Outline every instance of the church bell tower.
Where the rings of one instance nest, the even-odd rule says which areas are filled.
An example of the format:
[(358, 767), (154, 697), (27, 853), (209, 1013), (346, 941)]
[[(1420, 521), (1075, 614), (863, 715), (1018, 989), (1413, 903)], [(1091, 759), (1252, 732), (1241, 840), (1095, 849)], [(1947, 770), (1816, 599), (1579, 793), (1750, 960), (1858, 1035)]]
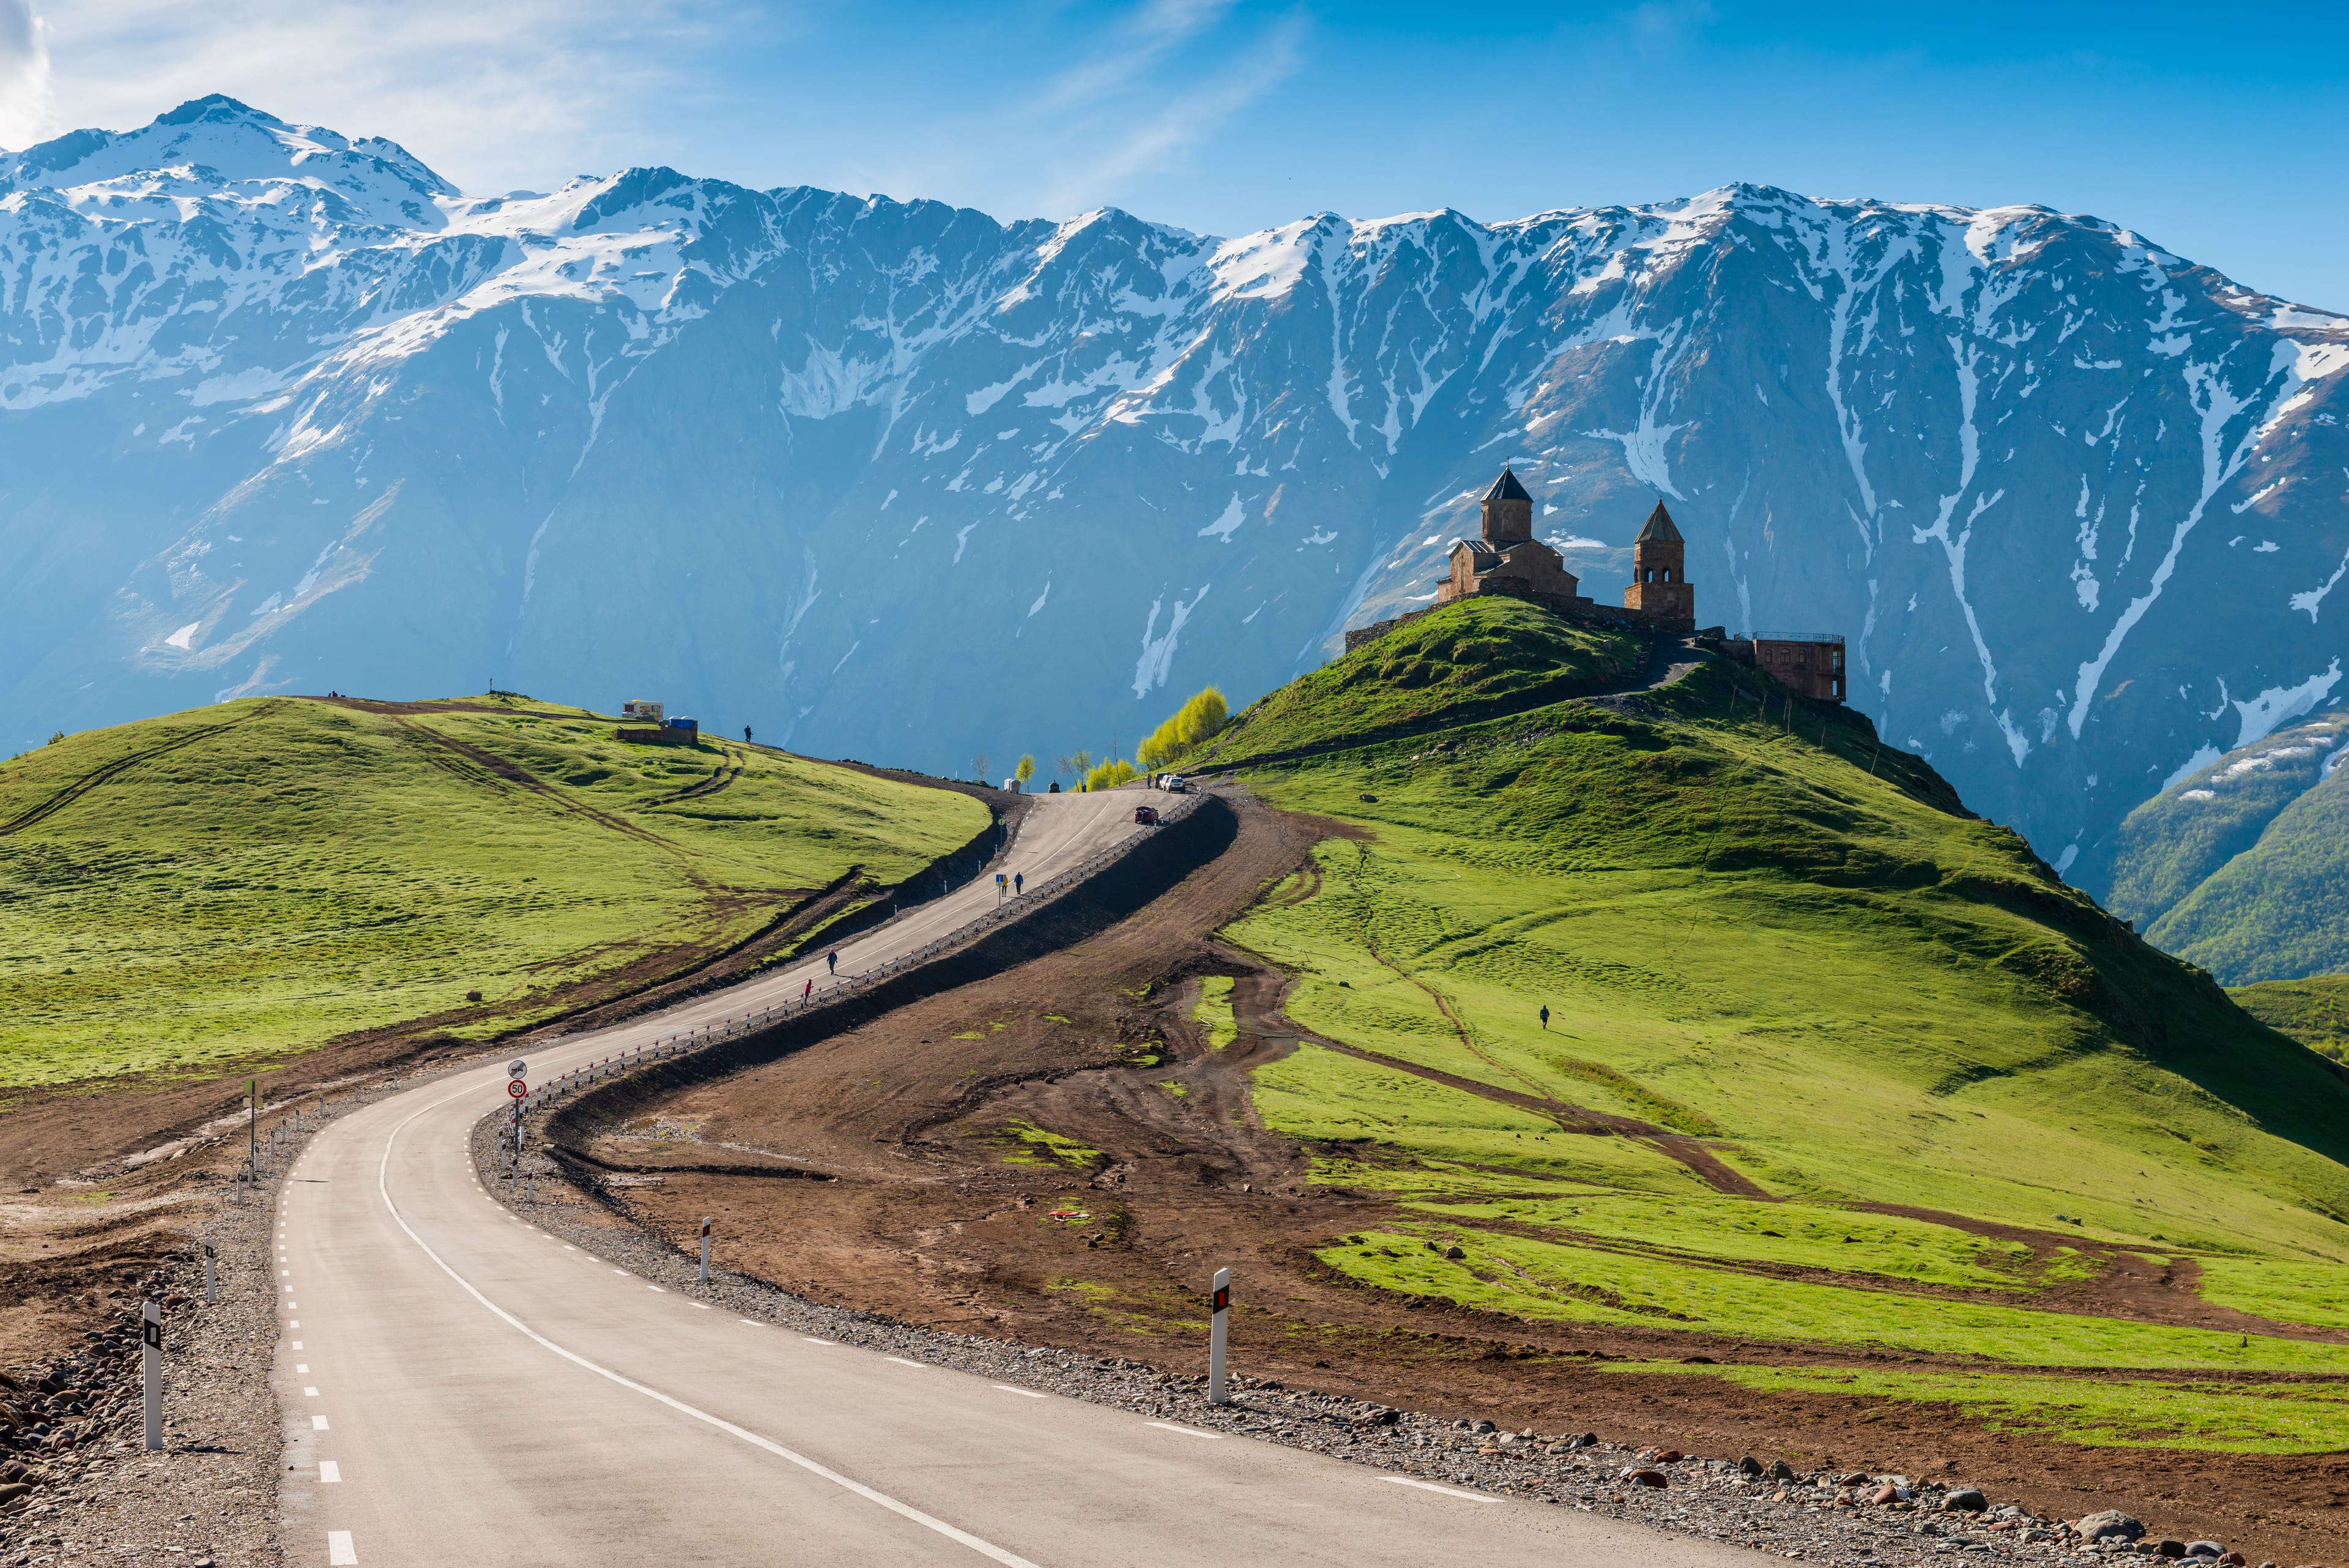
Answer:
[(1685, 577), (1685, 542), (1660, 499), (1633, 544), (1633, 583), (1625, 590), (1625, 607), (1694, 619), (1693, 589)]

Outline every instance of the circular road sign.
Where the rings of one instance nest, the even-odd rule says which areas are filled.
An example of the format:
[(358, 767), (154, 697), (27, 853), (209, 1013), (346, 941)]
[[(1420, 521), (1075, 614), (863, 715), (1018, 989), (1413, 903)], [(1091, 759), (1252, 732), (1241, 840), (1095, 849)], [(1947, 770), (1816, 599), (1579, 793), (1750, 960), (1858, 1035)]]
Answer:
[(525, 1096), (528, 1092), (526, 1084), (518, 1078), (509, 1081), (508, 1093), (512, 1098), (519, 1099)]
[(510, 1077), (519, 1078), (524, 1075), (526, 1071), (526, 1063), (520, 1058), (509, 1063), (508, 1071)]

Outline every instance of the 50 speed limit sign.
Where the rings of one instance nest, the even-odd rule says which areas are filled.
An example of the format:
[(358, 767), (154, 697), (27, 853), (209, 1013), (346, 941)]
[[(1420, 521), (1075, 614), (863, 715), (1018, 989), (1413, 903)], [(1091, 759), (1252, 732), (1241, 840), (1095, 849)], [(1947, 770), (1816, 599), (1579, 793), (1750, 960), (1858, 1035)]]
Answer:
[(512, 1097), (518, 1099), (524, 1097), (528, 1092), (527, 1086), (523, 1080), (518, 1078), (510, 1080), (507, 1091)]

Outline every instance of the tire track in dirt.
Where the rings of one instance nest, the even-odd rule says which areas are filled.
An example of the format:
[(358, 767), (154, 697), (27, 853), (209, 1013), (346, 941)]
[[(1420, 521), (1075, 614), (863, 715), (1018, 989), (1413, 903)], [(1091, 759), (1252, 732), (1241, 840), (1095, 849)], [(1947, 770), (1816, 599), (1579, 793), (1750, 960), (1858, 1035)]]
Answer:
[(252, 720), (274, 712), (284, 704), (273, 701), (221, 723), (202, 726), (182, 736), (153, 745), (114, 761), (67, 784), (47, 799), (0, 826), (0, 836), (10, 836), (48, 817), (94, 790), (142, 763), (227, 732)]
[[(1445, 1074), (1314, 1036), (1316, 1043), (1546, 1116), (1568, 1133), (1620, 1133), (1681, 1164), (1706, 1184), (1724, 1195), (1761, 1201), (1777, 1201), (1776, 1197), (1726, 1164), (1712, 1147), (1695, 1138), (1643, 1121), (1597, 1112), (1559, 1099), (1537, 1080), (1491, 1056), (1477, 1044), (1469, 1027), (1438, 989), (1400, 966), (1380, 950), (1366, 918), (1359, 924), (1360, 942), (1375, 961), (1423, 993), (1449, 1023), (1464, 1049), (1496, 1073), (1515, 1079), (1535, 1092), (1524, 1096), (1469, 1078)], [(1360, 859), (1350, 881), (1359, 889)]]

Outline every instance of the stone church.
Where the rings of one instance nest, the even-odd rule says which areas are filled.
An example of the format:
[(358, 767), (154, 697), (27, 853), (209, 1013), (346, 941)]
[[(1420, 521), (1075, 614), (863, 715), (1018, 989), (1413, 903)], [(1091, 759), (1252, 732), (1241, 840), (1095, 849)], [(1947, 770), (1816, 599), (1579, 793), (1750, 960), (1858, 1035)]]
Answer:
[(1633, 544), (1633, 582), (1625, 591), (1623, 609), (1604, 608), (1579, 592), (1578, 577), (1567, 570), (1558, 551), (1533, 536), (1533, 498), (1506, 467), (1483, 497), (1480, 537), (1455, 541), (1449, 556), (1449, 573), (1435, 594), (1438, 606), (1472, 597), (1494, 595), (1526, 598), (1583, 618), (1628, 620), (1665, 629), (1692, 630), (1696, 627), (1693, 588), (1686, 577), (1684, 540), (1660, 499)]

